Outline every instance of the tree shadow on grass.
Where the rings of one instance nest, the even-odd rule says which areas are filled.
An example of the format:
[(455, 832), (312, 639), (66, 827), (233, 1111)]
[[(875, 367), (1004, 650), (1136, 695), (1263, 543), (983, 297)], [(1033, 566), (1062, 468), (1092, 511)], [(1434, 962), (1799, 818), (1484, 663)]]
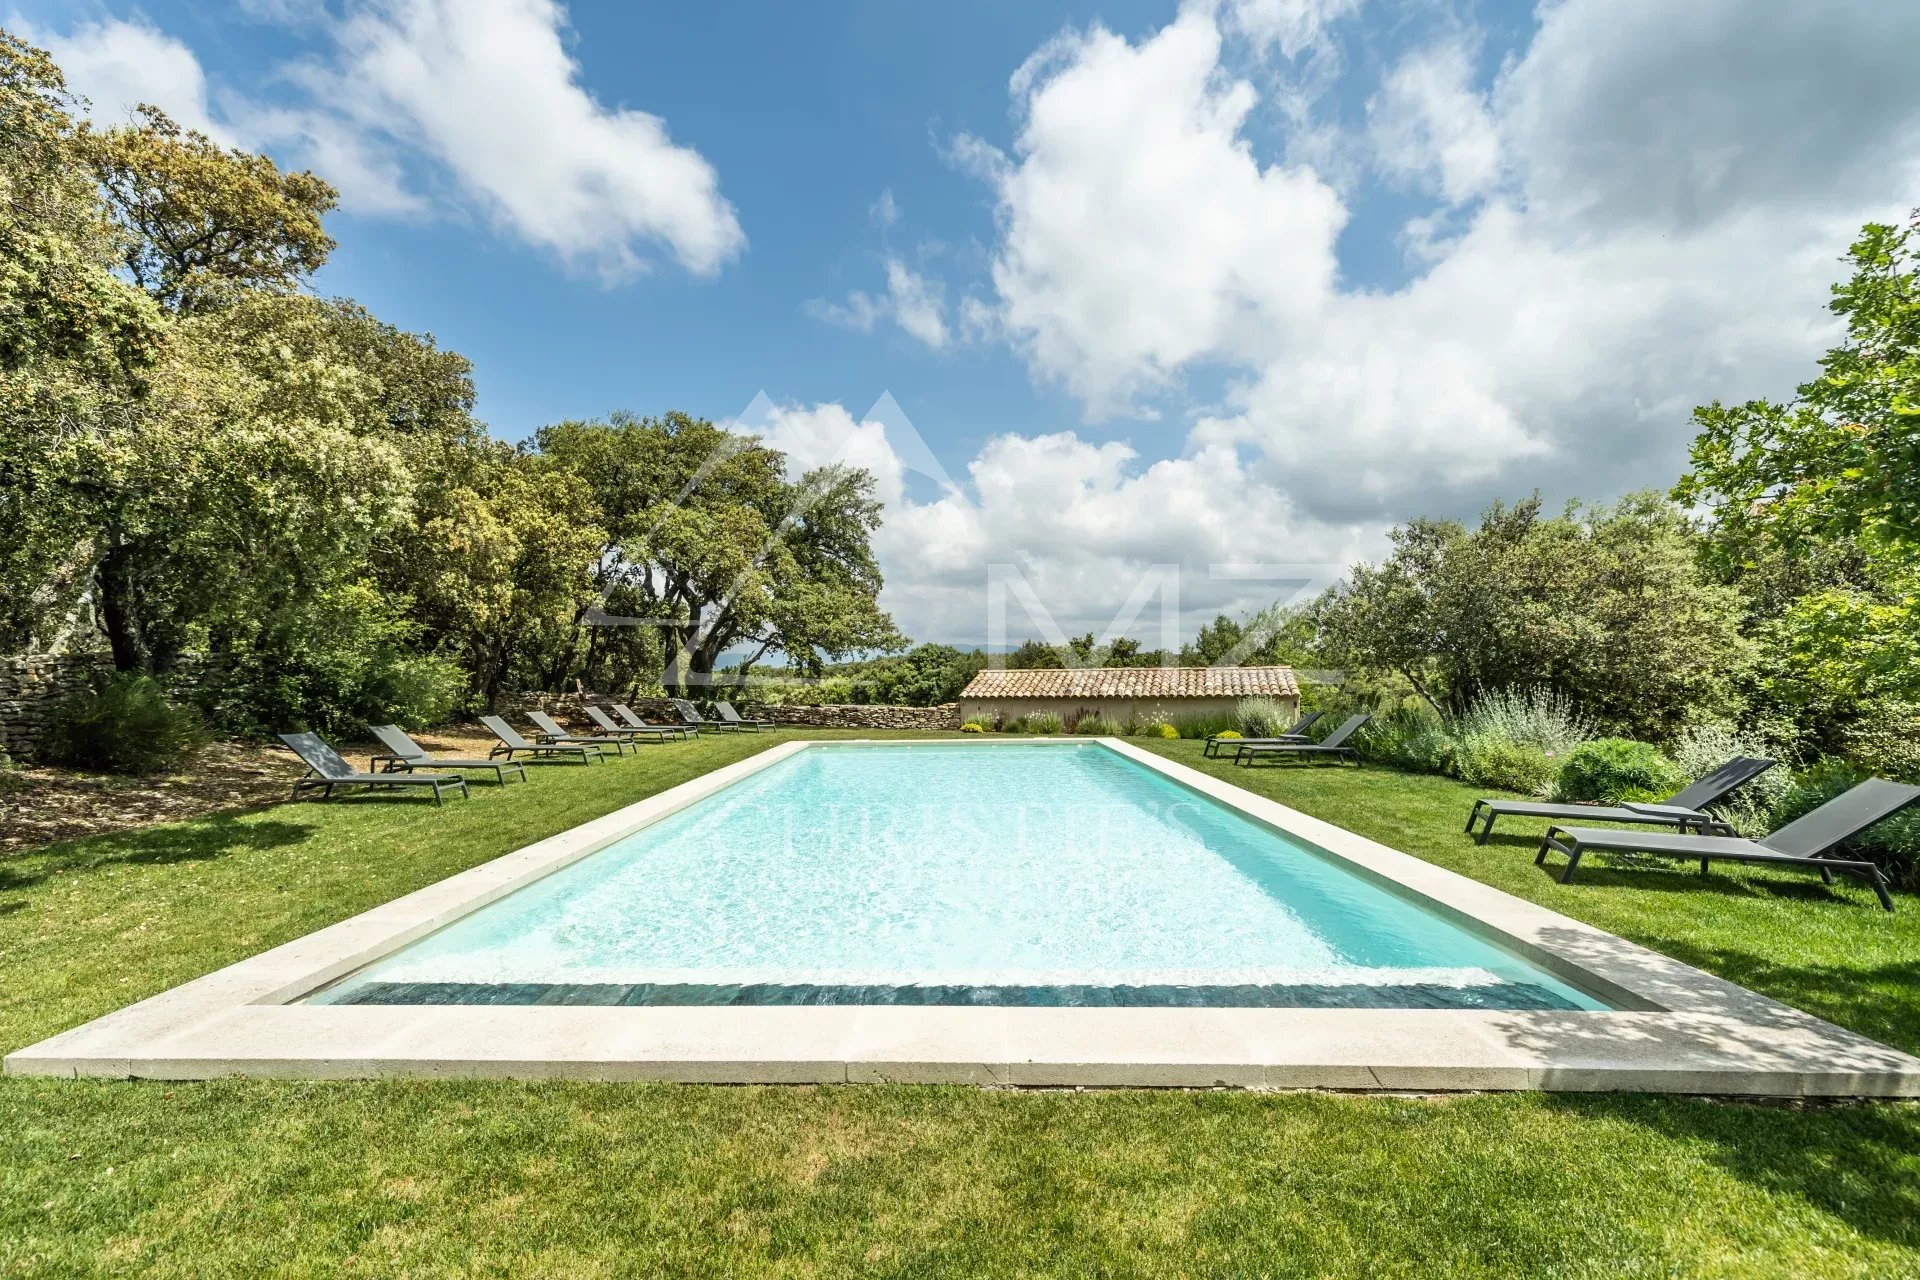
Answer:
[(1920, 1185), (1914, 1153), (1920, 1149), (1920, 1108), (1910, 1103), (1768, 1104), (1640, 1095), (1548, 1094), (1548, 1105), (1559, 1112), (1594, 1120), (1624, 1121), (1703, 1151), (1704, 1157), (1748, 1186), (1769, 1194), (1797, 1199), (1845, 1223), (1863, 1236), (1910, 1248), (1920, 1247)]
[(0, 891), (22, 890), (56, 877), (74, 877), (116, 867), (208, 861), (239, 852), (284, 848), (307, 839), (316, 829), (308, 824), (278, 820), (245, 820), (243, 815), (224, 814), (189, 822), (111, 833), (0, 860)]

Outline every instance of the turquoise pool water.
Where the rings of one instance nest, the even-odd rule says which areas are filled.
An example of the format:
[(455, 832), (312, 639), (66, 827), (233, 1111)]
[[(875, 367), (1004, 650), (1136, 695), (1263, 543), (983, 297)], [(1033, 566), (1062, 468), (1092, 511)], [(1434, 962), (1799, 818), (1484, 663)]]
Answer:
[(813, 746), (448, 926), (312, 997), (322, 1003), (872, 1004), (893, 1003), (1572, 1008), (1606, 1007), (1515, 954), (1343, 868), (1340, 863), (1095, 744), (1043, 745)]

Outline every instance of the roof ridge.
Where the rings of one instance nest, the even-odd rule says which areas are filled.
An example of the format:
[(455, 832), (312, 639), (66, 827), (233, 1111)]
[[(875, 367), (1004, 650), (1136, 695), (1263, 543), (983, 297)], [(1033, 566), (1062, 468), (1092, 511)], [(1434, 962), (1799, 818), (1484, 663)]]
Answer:
[(1298, 687), (1292, 666), (1282, 664), (1237, 667), (1187, 667), (989, 668), (977, 673), (962, 692), (961, 697), (1051, 697), (1056, 698), (1297, 696)]

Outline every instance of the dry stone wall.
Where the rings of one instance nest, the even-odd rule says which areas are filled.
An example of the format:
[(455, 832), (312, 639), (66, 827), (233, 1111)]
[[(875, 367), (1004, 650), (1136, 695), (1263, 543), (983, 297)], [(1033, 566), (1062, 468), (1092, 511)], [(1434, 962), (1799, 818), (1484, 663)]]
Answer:
[[(929, 708), (879, 705), (762, 705), (736, 704), (743, 716), (771, 721), (780, 725), (847, 729), (946, 730), (959, 728), (958, 704), (946, 704)], [(596, 694), (524, 692), (501, 699), (505, 714), (540, 709), (570, 725), (589, 726), (582, 707), (621, 701), (645, 720), (673, 724), (678, 718), (667, 698), (622, 698)]]
[[(51, 735), (57, 707), (69, 695), (90, 690), (114, 670), (110, 654), (40, 654), (0, 658), (0, 753), (27, 762), (42, 755)], [(161, 681), (171, 698), (191, 698), (211, 667), (211, 660), (202, 655), (186, 654)]]

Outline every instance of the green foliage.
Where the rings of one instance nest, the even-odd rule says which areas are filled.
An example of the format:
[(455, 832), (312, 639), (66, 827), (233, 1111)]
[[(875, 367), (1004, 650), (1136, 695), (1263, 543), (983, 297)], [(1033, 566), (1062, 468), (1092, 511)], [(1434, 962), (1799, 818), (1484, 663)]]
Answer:
[(1071, 731), (1076, 734), (1094, 736), (1122, 736), (1122, 726), (1117, 722), (1109, 718), (1095, 714), (1080, 717), (1074, 725)]
[(1651, 744), (1626, 739), (1605, 737), (1576, 746), (1560, 765), (1556, 788), (1557, 798), (1573, 802), (1590, 801), (1613, 804), (1630, 799), (1662, 797), (1682, 788), (1689, 779), (1681, 768)]
[(1229, 733), (1239, 736), (1240, 732), (1237, 719), (1233, 712), (1224, 712), (1170, 717), (1169, 721), (1180, 737), (1188, 739), (1204, 739), (1210, 736), (1218, 736)]
[(195, 710), (170, 703), (157, 681), (136, 673), (115, 673), (95, 691), (73, 695), (57, 706), (48, 754), (53, 761), (73, 767), (122, 774), (147, 774), (171, 770), (182, 763), (205, 742), (205, 727)]
[(1748, 837), (1757, 837), (1770, 829), (1772, 815), (1793, 784), (1784, 749), (1755, 732), (1738, 729), (1723, 722), (1710, 722), (1687, 727), (1676, 741), (1670, 755), (1688, 782), (1697, 780), (1736, 756), (1777, 759), (1783, 762), (1744, 785), (1716, 807), (1715, 812)]
[(443, 722), (460, 705), (467, 684), (464, 670), (444, 657), (416, 652), (413, 624), (393, 613), (390, 602), (368, 581), (345, 584), (304, 600), (292, 601), (265, 620), (231, 662), (208, 679), (202, 697), (217, 722), (234, 731), (261, 733), (307, 728), (328, 732), (358, 732), (364, 724), (392, 722), (417, 727)]
[(987, 665), (987, 655), (979, 650), (963, 651), (949, 645), (921, 644), (902, 654), (839, 665), (830, 669), (830, 676), (815, 686), (815, 696), (824, 701), (830, 696), (834, 702), (878, 705), (933, 706), (956, 701), (969, 680)]
[(1459, 722), (1456, 733), (1463, 739), (1483, 738), (1530, 744), (1539, 748), (1550, 757), (1562, 757), (1594, 736), (1593, 726), (1570, 699), (1543, 689), (1511, 689), (1492, 692), (1480, 699)]
[(1168, 740), (1177, 740), (1182, 736), (1179, 729), (1172, 724), (1163, 721), (1158, 723), (1154, 731), (1158, 737)]
[(1743, 607), (1737, 590), (1708, 581), (1699, 564), (1697, 534), (1683, 511), (1656, 495), (1640, 493), (1611, 506), (1571, 506), (1559, 517), (1544, 516), (1537, 496), (1511, 507), (1495, 504), (1472, 532), (1457, 523), (1419, 519), (1393, 532), (1393, 552), (1379, 565), (1356, 565), (1347, 584), (1327, 594), (1315, 609), (1330, 660), (1368, 674), (1397, 673), (1438, 709), (1459, 716), (1496, 691), (1536, 686), (1578, 704), (1610, 728), (1666, 737), (1686, 722), (1736, 706), (1738, 680), (1750, 658), (1739, 630)]
[(337, 191), (310, 172), (283, 173), (265, 156), (219, 146), (203, 134), (183, 129), (155, 107), (141, 106), (131, 124), (88, 134), (89, 158), (113, 215), (123, 229), (123, 263), (137, 284), (170, 310), (184, 312), (209, 303), (224, 287), (291, 289), (323, 265), (335, 244), (322, 227), (322, 217), (337, 205)]
[(534, 446), (543, 459), (581, 480), (597, 508), (606, 541), (593, 561), (599, 585), (629, 587), (649, 617), (666, 619), (666, 655), (680, 684), (683, 673), (710, 674), (722, 652), (749, 647), (743, 668), (776, 651), (800, 675), (818, 675), (827, 659), (905, 644), (877, 602), (882, 578), (870, 544), (881, 511), (870, 472), (838, 466), (818, 468), (790, 482), (783, 455), (753, 439), (731, 435), (708, 421), (670, 412), (655, 419), (617, 413), (604, 422), (564, 422), (540, 429)]
[(1842, 735), (1842, 748), (1846, 757), (1875, 775), (1909, 782), (1920, 781), (1920, 705), (1892, 702), (1877, 702), (1860, 708), (1858, 716)]
[(1119, 637), (1106, 644), (1099, 644), (1092, 632), (1067, 640), (1063, 645), (1055, 646), (1030, 638), (1005, 656), (1004, 664), (1007, 669), (1103, 668), (1152, 667), (1166, 665), (1167, 654), (1162, 650), (1144, 650), (1141, 641), (1128, 637)]
[(1243, 623), (1223, 614), (1203, 625), (1193, 641), (1182, 647), (1178, 660), (1182, 666), (1212, 666), (1218, 664), (1241, 666), (1270, 665), (1319, 666), (1318, 626), (1310, 606), (1272, 605)]
[(1462, 739), (1457, 745), (1452, 765), (1462, 780), (1472, 785), (1538, 795), (1546, 795), (1553, 786), (1559, 764), (1537, 745), (1490, 737)]
[[(1841, 746), (1854, 720), (1874, 720), (1881, 704), (1920, 704), (1920, 433), (1920, 222), (1919, 215), (1905, 227), (1869, 223), (1849, 251), (1854, 274), (1834, 288), (1830, 309), (1846, 322), (1846, 338), (1821, 359), (1819, 374), (1800, 386), (1792, 402), (1714, 403), (1696, 410), (1690, 469), (1674, 490), (1678, 500), (1713, 512), (1708, 558), (1725, 580), (1744, 585), (1752, 593), (1748, 628), (1763, 652), (1756, 692), (1827, 747)], [(1880, 734), (1868, 728), (1859, 747), (1888, 760)]]
[[(1920, 889), (1920, 813), (1910, 806), (1847, 841), (1843, 847), (1849, 855), (1876, 862), (1894, 883), (1909, 889)], [(1832, 758), (1819, 761), (1795, 778), (1772, 817), (1771, 825), (1775, 828), (1804, 815), (1873, 775), (1848, 761)]]
[(1237, 740), (1243, 737), (1242, 733), (1238, 730), (1228, 729), (1219, 732), (1210, 736), (1223, 740)]
[(1415, 699), (1376, 713), (1356, 735), (1353, 744), (1363, 759), (1419, 772), (1442, 773), (1452, 771), (1457, 745), (1454, 734), (1441, 716), (1425, 703)]
[(1059, 715), (1044, 712), (1028, 715), (1024, 720), (1019, 731), (1031, 734), (1044, 735), (1059, 735), (1063, 730), (1063, 721)]
[(976, 721), (968, 721), (961, 726), (962, 733), (973, 733), (977, 734), (985, 732), (984, 726), (980, 723)]
[(1286, 733), (1296, 718), (1289, 706), (1275, 699), (1266, 697), (1242, 698), (1236, 705), (1233, 714), (1240, 729), (1247, 737), (1271, 737)]

